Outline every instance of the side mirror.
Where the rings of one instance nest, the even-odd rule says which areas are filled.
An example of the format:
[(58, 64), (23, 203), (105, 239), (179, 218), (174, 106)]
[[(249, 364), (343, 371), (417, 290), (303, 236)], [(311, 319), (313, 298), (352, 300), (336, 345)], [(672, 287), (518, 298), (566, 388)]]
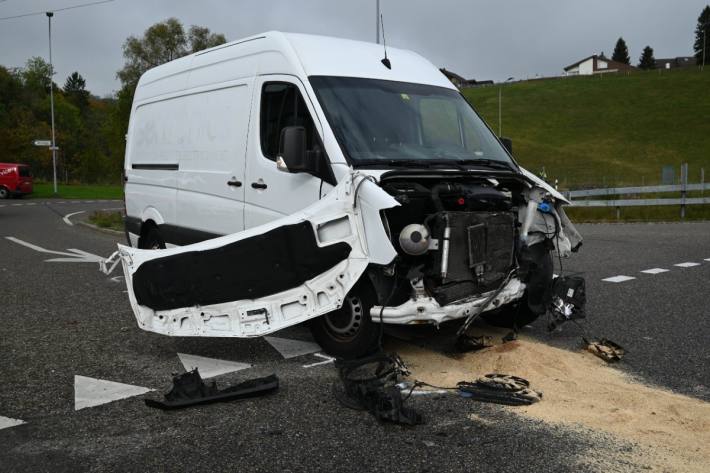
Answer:
[(512, 139), (505, 137), (499, 137), (500, 141), (506, 149), (512, 156), (513, 153), (513, 148)]
[(282, 129), (280, 137), (278, 157), (276, 163), (279, 170), (292, 173), (308, 171), (307, 167), (306, 131), (304, 127), (298, 126), (290, 126)]
[(334, 186), (337, 182), (329, 162), (325, 153), (320, 150), (320, 147), (310, 151), (307, 150), (307, 142), (306, 129), (301, 126), (290, 126), (282, 129), (280, 137), (279, 150), (276, 161), (277, 169), (284, 172), (295, 173), (308, 173)]

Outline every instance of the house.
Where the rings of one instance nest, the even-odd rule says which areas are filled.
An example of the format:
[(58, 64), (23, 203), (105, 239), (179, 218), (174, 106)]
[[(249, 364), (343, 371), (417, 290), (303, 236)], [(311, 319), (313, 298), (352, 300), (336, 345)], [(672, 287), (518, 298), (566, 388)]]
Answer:
[(492, 84), (492, 81), (478, 81), (474, 79), (467, 79), (455, 73), (444, 68), (440, 68), (440, 70), (456, 87), (461, 88), (472, 87), (474, 86)]
[(565, 74), (569, 76), (578, 75), (590, 75), (633, 70), (637, 69), (635, 67), (609, 59), (602, 53), (598, 55), (593, 55), (579, 61), (564, 68)]
[(696, 57), (675, 57), (677, 58), (659, 59), (655, 59), (655, 69), (675, 69), (680, 68), (691, 67), (696, 66)]

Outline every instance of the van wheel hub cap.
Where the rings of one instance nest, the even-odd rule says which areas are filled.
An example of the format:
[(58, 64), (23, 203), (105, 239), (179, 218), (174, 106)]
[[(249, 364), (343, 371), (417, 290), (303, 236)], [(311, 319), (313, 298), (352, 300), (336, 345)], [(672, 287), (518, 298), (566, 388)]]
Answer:
[(363, 312), (363, 308), (362, 303), (359, 297), (352, 296), (346, 298), (346, 301), (342, 308), (336, 312), (324, 316), (326, 325), (331, 332), (336, 335), (342, 337), (353, 337), (359, 329), (362, 322)]

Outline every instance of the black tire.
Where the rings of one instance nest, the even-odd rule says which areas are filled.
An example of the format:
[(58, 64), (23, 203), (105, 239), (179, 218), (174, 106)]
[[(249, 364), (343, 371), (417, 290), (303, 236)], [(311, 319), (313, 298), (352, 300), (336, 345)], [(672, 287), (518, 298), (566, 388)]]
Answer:
[(348, 294), (342, 307), (338, 310), (317, 318), (310, 322), (310, 328), (316, 342), (323, 348), (325, 352), (333, 356), (346, 359), (355, 359), (372, 353), (377, 350), (380, 330), (379, 324), (371, 321), (370, 310), (376, 302), (376, 295), (369, 282), (365, 280), (358, 283)]
[(166, 247), (165, 242), (160, 233), (157, 227), (152, 226), (140, 239), (139, 242), (139, 249), (165, 249)]
[(527, 291), (520, 300), (502, 307), (499, 309), (482, 313), (481, 317), (487, 324), (498, 327), (509, 328), (515, 327), (519, 328), (534, 322), (541, 315), (532, 311), (529, 306), (527, 300)]
[(0, 187), (0, 200), (4, 199), (8, 199), (10, 196), (10, 194), (7, 188), (3, 187)]

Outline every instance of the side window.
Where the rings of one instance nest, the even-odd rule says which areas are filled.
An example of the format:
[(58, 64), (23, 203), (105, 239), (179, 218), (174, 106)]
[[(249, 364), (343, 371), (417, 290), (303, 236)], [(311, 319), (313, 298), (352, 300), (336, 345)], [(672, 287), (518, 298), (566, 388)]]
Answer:
[(316, 129), (299, 89), (295, 85), (284, 82), (272, 82), (264, 84), (261, 97), (260, 126), (261, 147), (263, 155), (269, 159), (275, 161), (277, 157), (281, 132), (283, 128), (291, 126), (302, 126), (306, 128), (307, 144), (307, 151), (313, 151), (319, 147)]

